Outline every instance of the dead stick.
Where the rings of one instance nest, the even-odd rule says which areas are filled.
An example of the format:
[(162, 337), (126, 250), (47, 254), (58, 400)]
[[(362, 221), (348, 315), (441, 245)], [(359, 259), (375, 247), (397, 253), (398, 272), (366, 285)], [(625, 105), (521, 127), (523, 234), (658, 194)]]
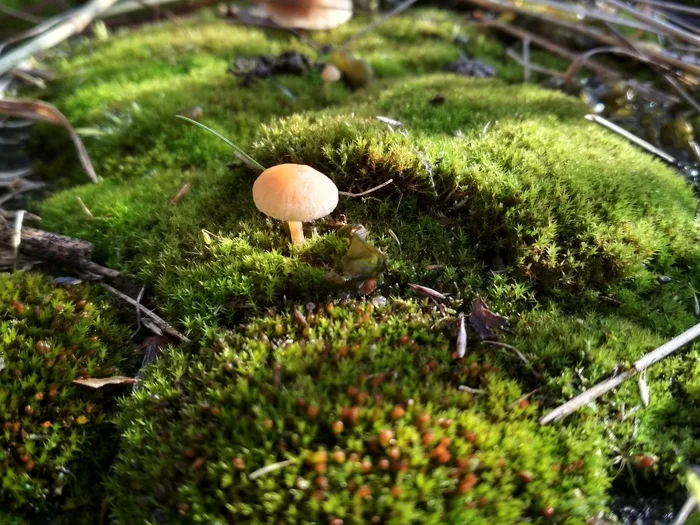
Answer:
[[(92, 243), (86, 241), (31, 228), (21, 228), (19, 252), (36, 259), (62, 264), (81, 270), (111, 278), (119, 277), (119, 272), (96, 264), (91, 261), (93, 247)], [(13, 246), (13, 229), (8, 225), (0, 223), (0, 245)]]
[[(484, 20), (477, 25), (487, 28), (493, 28), (512, 35), (522, 40), (529, 39), (531, 43), (552, 53), (567, 59), (573, 62), (579, 58), (578, 54), (551, 41), (520, 28), (507, 24), (493, 20)], [(584, 66), (600, 76), (608, 79), (621, 77), (618, 73), (599, 64), (591, 61), (587, 61)]]
[(555, 409), (541, 419), (540, 424), (544, 425), (561, 420), (587, 404), (603, 395), (652, 365), (675, 352), (683, 346), (700, 336), (700, 323), (699, 323), (636, 361), (630, 369), (605, 380)]
[(160, 328), (165, 332), (185, 343), (189, 343), (192, 341), (182, 334), (160, 317), (149, 309), (145, 307), (135, 300), (105, 283), (100, 283), (100, 285), (112, 293), (135, 307), (148, 317)]

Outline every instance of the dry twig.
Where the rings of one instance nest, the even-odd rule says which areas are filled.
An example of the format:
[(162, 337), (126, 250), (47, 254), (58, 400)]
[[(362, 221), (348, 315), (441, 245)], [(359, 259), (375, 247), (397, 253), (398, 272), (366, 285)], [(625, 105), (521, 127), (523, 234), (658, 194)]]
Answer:
[(562, 420), (580, 408), (593, 401), (649, 367), (659, 361), (672, 354), (685, 345), (700, 336), (700, 323), (696, 325), (644, 356), (635, 362), (630, 369), (603, 381), (555, 409), (541, 419), (540, 423), (544, 425)]
[(145, 307), (135, 300), (105, 283), (100, 283), (100, 285), (118, 297), (135, 307), (152, 320), (163, 332), (176, 338), (184, 343), (189, 343), (192, 341), (182, 334), (160, 317), (149, 309)]

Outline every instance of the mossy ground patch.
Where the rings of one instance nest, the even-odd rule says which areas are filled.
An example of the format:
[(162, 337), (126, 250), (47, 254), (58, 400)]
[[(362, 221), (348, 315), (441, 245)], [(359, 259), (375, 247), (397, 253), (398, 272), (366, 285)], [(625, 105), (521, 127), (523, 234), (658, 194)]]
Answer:
[[(552, 407), (694, 323), (693, 294), (700, 286), (695, 204), (690, 188), (668, 168), (583, 119), (586, 108), (577, 101), (539, 87), (514, 84), (521, 71), (503, 61), (503, 46), (463, 27), (472, 37), (465, 51), (496, 66), (500, 79), (465, 79), (439, 72), (461, 52), (452, 39), (458, 16), (426, 10), (417, 28), (414, 16), (396, 17), (352, 47), (377, 68), (376, 84), (355, 93), (335, 84), (326, 98), (318, 75), (273, 78), (244, 89), (226, 70), (235, 57), (309, 49), (287, 36), (208, 20), (148, 28), (101, 43), (82, 43), (81, 54), (58, 63), (65, 76), (53, 92), (57, 104), (76, 125), (104, 132), (87, 141), (102, 183), (64, 189), (39, 206), (45, 227), (95, 242), (99, 262), (130, 272), (147, 284), (170, 321), (206, 343), (200, 348), (166, 355), (153, 371), (144, 392), (125, 401), (120, 425), (125, 439), (118, 474), (111, 486), (120, 502), (135, 497), (139, 506), (118, 504), (113, 513), (121, 520), (159, 515), (185, 522), (190, 517), (283, 515), (289, 523), (306, 514), (325, 518), (340, 512), (397, 521), (411, 507), (428, 519), (537, 516), (549, 505), (576, 523), (606, 505), (605, 489), (616, 470), (609, 430), (627, 445), (629, 458), (655, 453), (660, 459), (651, 470), (635, 466), (635, 475), (676, 484), (684, 465), (696, 459), (697, 451), (686, 425), (693, 413), (673, 414), (696, 399), (696, 349), (666, 361), (649, 374), (652, 407), (624, 417), (640, 400), (632, 382), (555, 430), (536, 427), (537, 404)], [(509, 458), (542, 478), (531, 486), (506, 468), (498, 478), (495, 456), (485, 460), (482, 489), (489, 503), (481, 507), (451, 493), (463, 480), (418, 459), (403, 492), (412, 496), (406, 505), (390, 502), (396, 474), (358, 474), (357, 490), (366, 484), (372, 496), (368, 500), (342, 486), (357, 475), (337, 467), (321, 500), (279, 472), (252, 484), (246, 480), (252, 469), (286, 457), (276, 442), (298, 436), (296, 473), (306, 477), (301, 461), (315, 447), (364, 448), (375, 429), (369, 421), (340, 438), (331, 432), (356, 372), (332, 359), (339, 341), (362, 348), (354, 363), (369, 375), (396, 368), (399, 375), (375, 388), (407, 410), (409, 389), (439, 405), (440, 416), (494, 430), (490, 450), (509, 452), (505, 427), (534, 446), (530, 453)], [(309, 345), (302, 331), (290, 328), (292, 309), (331, 301), (323, 277), (345, 252), (346, 244), (327, 220), (310, 225), (318, 231), (303, 248), (290, 248), (282, 223), (265, 219), (254, 208), (250, 194), (254, 174), (234, 162), (225, 144), (173, 117), (193, 105), (204, 108), (204, 122), (225, 134), (264, 164), (304, 161), (332, 176), (342, 190), (360, 191), (393, 177), (394, 184), (364, 198), (343, 201), (333, 218), (366, 225), (370, 241), (388, 254), (390, 261), (380, 293), (416, 312), (415, 322), (390, 306), (386, 324), (408, 330), (442, 372), (423, 379), (419, 349), (396, 346), (380, 323), (355, 335), (328, 321), (318, 327), (329, 347)], [(531, 358), (532, 369), (524, 368), (513, 355), (470, 341), (469, 358), (496, 366), (487, 395), (460, 406), (460, 364), (449, 361), (454, 336), (406, 286), (416, 282), (452, 295), (450, 307), (463, 310), (477, 294), (512, 321), (515, 333), (505, 338)], [(544, 466), (573, 464), (581, 454), (592, 459), (560, 484), (532, 461), (541, 457)], [(312, 426), (290, 406), (298, 395), (318, 399), (324, 418)], [(521, 395), (538, 389), (524, 415), (504, 409)], [(340, 315), (355, 327), (368, 304), (357, 303)], [(320, 39), (338, 42), (362, 25), (362, 19)], [(243, 420), (266, 438), (261, 447), (239, 428)], [(278, 356), (287, 389), (276, 389), (273, 365)], [(222, 407), (223, 423), (201, 412), (203, 404)], [(377, 114), (400, 120), (405, 127), (390, 131)], [(173, 207), (169, 202), (186, 182), (192, 190)], [(222, 335), (230, 345), (221, 355), (210, 343)], [(165, 433), (161, 440), (144, 421), (158, 421)], [(94, 222), (83, 216), (77, 196), (93, 211)], [(192, 440), (195, 457), (177, 441), (182, 435)], [(226, 380), (224, 354), (238, 372)], [(245, 456), (247, 471), (233, 468), (237, 456)], [(232, 507), (224, 503), (229, 494), (244, 494)], [(298, 96), (294, 103), (275, 84), (279, 83)], [(173, 406), (161, 406), (152, 395), (165, 396)], [(662, 272), (673, 279), (667, 286), (656, 282)], [(439, 93), (446, 99), (441, 106), (429, 102)], [(195, 440), (200, 424), (205, 424), (204, 440)], [(425, 466), (426, 488), (416, 481)], [(297, 511), (279, 510), (291, 499)], [(294, 350), (285, 355), (284, 333)], [(206, 242), (203, 227), (215, 235)]]

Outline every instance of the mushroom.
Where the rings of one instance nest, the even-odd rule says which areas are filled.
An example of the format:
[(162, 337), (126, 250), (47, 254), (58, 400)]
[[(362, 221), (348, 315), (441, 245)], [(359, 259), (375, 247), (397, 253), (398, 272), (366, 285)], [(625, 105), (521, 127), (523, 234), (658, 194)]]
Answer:
[(262, 2), (271, 19), (277, 24), (286, 28), (314, 30), (325, 30), (334, 28), (347, 22), (352, 18), (353, 10), (352, 0), (270, 0)]
[(327, 64), (324, 68), (321, 73), (321, 78), (324, 82), (325, 92), (326, 96), (328, 96), (330, 91), (330, 86), (331, 84), (340, 80), (341, 76), (341, 72), (335, 65), (331, 64)]
[(293, 244), (298, 245), (304, 241), (302, 223), (323, 217), (331, 213), (337, 207), (339, 194), (336, 186), (330, 178), (307, 165), (291, 164), (281, 164), (267, 169), (258, 177), (253, 186), (253, 199), (258, 210), (268, 216), (288, 223)]

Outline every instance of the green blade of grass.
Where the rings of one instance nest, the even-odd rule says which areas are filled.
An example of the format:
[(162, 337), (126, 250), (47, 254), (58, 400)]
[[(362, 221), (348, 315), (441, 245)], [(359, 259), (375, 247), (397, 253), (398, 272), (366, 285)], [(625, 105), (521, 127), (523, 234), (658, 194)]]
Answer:
[(257, 169), (261, 172), (267, 169), (250, 156), (235, 144), (214, 130), (190, 118), (180, 115), (176, 115), (176, 118), (182, 119), (202, 128), (216, 136), (233, 148), (236, 153), (240, 156), (242, 160), (252, 168)]

